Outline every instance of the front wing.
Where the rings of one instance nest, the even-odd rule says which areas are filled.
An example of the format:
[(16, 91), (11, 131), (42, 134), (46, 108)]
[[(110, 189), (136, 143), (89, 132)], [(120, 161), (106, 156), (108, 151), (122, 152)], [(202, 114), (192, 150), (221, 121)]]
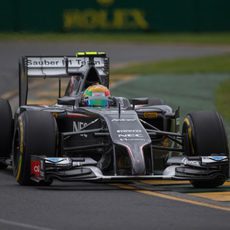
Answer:
[(115, 181), (124, 180), (137, 180), (160, 179), (190, 180), (211, 180), (217, 178), (228, 178), (229, 160), (227, 156), (213, 156), (191, 157), (173, 157), (168, 160), (168, 168), (167, 166), (160, 176), (155, 174), (147, 175), (104, 175), (103, 173), (97, 165), (97, 162), (90, 158), (79, 158), (57, 157), (31, 156), (31, 179), (36, 182), (45, 181), (49, 181), (55, 179), (62, 181), (102, 181), (107, 182), (117, 180)]

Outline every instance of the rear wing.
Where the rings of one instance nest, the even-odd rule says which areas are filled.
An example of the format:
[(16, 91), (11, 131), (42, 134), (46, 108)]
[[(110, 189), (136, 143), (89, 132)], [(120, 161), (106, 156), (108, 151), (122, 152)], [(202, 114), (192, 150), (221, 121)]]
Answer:
[(80, 73), (84, 74), (88, 69), (89, 65), (94, 65), (100, 75), (107, 75), (109, 70), (108, 58), (104, 57), (91, 56), (79, 57), (70, 56), (64, 57), (53, 57), (49, 56), (45, 57), (39, 56), (41, 57), (24, 57), (23, 62), (25, 69), (25, 74), (29, 77), (65, 77), (69, 77), (69, 75), (79, 74)]
[(109, 59), (104, 52), (79, 52), (74, 56), (25, 56), (20, 60), (19, 65), (19, 105), (25, 105), (27, 101), (28, 89), (28, 78), (58, 78), (60, 83), (60, 78), (68, 78), (74, 75), (80, 75), (84, 76), (92, 65), (95, 67), (101, 79), (109, 79)]

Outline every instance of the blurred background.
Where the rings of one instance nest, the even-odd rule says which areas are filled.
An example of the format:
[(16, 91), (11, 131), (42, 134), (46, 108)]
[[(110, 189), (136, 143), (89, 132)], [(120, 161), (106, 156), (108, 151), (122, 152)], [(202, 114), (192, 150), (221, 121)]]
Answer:
[[(17, 107), (18, 71), (18, 60), (25, 55), (74, 55), (76, 51), (106, 51), (111, 61), (111, 87), (113, 94), (131, 97), (141, 96), (160, 97), (175, 108), (179, 105), (183, 116), (190, 111), (199, 110), (218, 110), (224, 118), (228, 134), (230, 133), (230, 29), (230, 0), (224, 0), (141, 0), (70, 0), (66, 1), (58, 0), (42, 0), (38, 1), (24, 0), (10, 0), (1, 2), (0, 15), (0, 96), (9, 99), (13, 107)], [(48, 86), (39, 88), (40, 83), (31, 85), (32, 101), (38, 99), (43, 103), (50, 103), (58, 94), (53, 89), (58, 84), (51, 84), (52, 90), (47, 89)]]
[(9, 0), (2, 1), (0, 11), (0, 27), (1, 31), (8, 31), (19, 32), (23, 31), (32, 32), (67, 32), (90, 31), (94, 30), (99, 31), (117, 31), (162, 32), (203, 32), (230, 31), (230, 16), (229, 12), (230, 4), (229, 0), (163, 0), (159, 1), (155, 0), (150, 1), (146, 0), (139, 1), (137, 0), (89, 0), (85, 1), (81, 0), (70, 0), (66, 1), (58, 0), (42, 0), (38, 1), (24, 0)]

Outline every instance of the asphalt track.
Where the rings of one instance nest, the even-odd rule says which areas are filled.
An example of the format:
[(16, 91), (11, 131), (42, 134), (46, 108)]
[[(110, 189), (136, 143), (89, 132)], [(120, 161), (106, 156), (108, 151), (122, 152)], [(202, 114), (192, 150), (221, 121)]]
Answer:
[[(117, 184), (71, 183), (63, 184), (57, 181), (51, 187), (22, 187), (17, 185), (10, 169), (0, 172), (0, 229), (8, 230), (15, 229), (35, 229), (39, 230), (60, 229), (154, 229), (230, 229), (229, 217), (230, 217), (229, 183), (218, 189), (208, 191), (216, 195), (211, 195), (204, 198), (193, 195), (206, 194), (203, 190), (195, 190), (188, 183), (174, 185), (168, 182), (150, 183), (139, 182), (132, 184)], [(83, 44), (83, 45), (71, 43), (62, 44), (56, 43), (10, 43), (0, 43), (1, 54), (0, 55), (0, 67), (3, 78), (1, 80), (1, 94), (10, 89), (14, 89), (17, 85), (16, 74), (18, 57), (22, 55), (47, 55), (51, 54), (56, 55), (71, 54), (73, 50), (105, 50), (109, 52), (113, 62), (116, 65), (122, 65), (130, 61), (136, 62), (140, 60), (156, 60), (166, 58), (185, 57), (220, 54), (230, 49), (223, 47), (208, 47), (147, 45), (127, 44), (115, 45), (117, 44)], [(221, 201), (216, 198), (218, 192), (220, 197), (227, 197)], [(126, 85), (126, 89), (131, 89), (131, 86)]]

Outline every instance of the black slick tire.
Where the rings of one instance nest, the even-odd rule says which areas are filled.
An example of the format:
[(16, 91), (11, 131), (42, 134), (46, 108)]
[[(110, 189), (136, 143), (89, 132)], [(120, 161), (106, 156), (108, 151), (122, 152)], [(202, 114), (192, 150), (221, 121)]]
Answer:
[(30, 185), (35, 184), (30, 180), (31, 174), (31, 155), (44, 155), (50, 157), (55, 156), (56, 150), (56, 141), (57, 127), (55, 118), (49, 113), (44, 111), (26, 111), (21, 114), (18, 119), (17, 125), (15, 131), (14, 143), (13, 164), (14, 174), (18, 183), (21, 185)]
[[(226, 134), (221, 116), (217, 112), (209, 111), (200, 111), (198, 112), (194, 112), (190, 113), (185, 117), (183, 125), (182, 132), (185, 137), (184, 145), (185, 151), (186, 156), (196, 156), (225, 155), (229, 156), (229, 152)], [(223, 176), (219, 176), (211, 180), (192, 180), (191, 183), (194, 187), (199, 188), (213, 188), (221, 185), (225, 182), (226, 178), (223, 174)]]

